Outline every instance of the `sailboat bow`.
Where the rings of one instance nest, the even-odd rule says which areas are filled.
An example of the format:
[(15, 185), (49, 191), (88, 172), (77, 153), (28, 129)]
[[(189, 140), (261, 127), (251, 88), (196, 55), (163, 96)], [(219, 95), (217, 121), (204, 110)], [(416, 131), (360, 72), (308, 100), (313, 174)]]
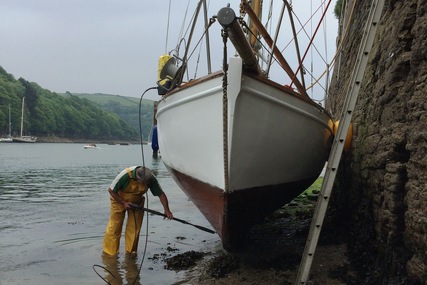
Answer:
[[(173, 81), (179, 71), (179, 66), (166, 68), (170, 71), (158, 78), (159, 82), (163, 81), (164, 93), (158, 104), (157, 116), (159, 144), (162, 151), (162, 160), (180, 187), (203, 214), (221, 238), (224, 248), (231, 251), (237, 248), (250, 228), (268, 215), (292, 200), (308, 187), (320, 174), (328, 156), (334, 135), (332, 118), (323, 108), (308, 97), (301, 83), (297, 84), (297, 90), (269, 79), (261, 69), (258, 57), (240, 24), (241, 19), (237, 17), (231, 8), (225, 7), (218, 12), (217, 19), (240, 56), (227, 58), (225, 43), (223, 52), (225, 65), (223, 69), (205, 76), (175, 85), (165, 84), (166, 80)], [(272, 44), (273, 53), (280, 51)], [(291, 72), (288, 76), (292, 77), (296, 74)]]

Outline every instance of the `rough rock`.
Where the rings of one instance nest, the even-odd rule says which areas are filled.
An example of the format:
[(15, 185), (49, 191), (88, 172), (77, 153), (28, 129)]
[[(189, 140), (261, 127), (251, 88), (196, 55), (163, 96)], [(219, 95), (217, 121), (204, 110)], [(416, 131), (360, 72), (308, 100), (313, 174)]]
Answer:
[[(427, 102), (427, 4), (427, 0), (413, 0), (403, 1), (391, 0), (386, 2), (360, 91), (356, 109), (353, 114), (353, 138), (351, 151), (343, 157), (338, 176), (346, 178), (339, 178), (335, 186), (333, 204), (340, 209), (342, 223), (349, 226), (343, 229), (348, 237), (348, 243), (353, 263), (361, 266), (360, 275), (365, 275), (365, 284), (426, 284), (427, 280)], [(354, 66), (359, 44), (371, 1), (357, 1), (350, 27), (342, 52), (341, 61), (336, 64), (327, 108), (339, 120), (349, 79)]]

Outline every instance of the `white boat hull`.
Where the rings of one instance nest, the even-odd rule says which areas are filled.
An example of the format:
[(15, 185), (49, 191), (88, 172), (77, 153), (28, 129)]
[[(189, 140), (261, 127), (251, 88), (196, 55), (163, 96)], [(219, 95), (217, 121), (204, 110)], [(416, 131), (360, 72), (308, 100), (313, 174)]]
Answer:
[(9, 137), (5, 138), (0, 138), (0, 142), (5, 143), (12, 143), (13, 141), (13, 139)]
[(12, 139), (14, 143), (35, 143), (37, 139), (36, 137), (28, 136), (23, 136), (19, 137), (13, 137)]
[(223, 102), (222, 74), (213, 75), (209, 78), (188, 83), (159, 101), (157, 115), (159, 142), (163, 161), (186, 194), (191, 198), (215, 229), (222, 239), (225, 248), (232, 249), (239, 239), (254, 223), (294, 198), (313, 182), (321, 172), (329, 153), (333, 135), (331, 119), (320, 106), (295, 94), (292, 90), (277, 86), (273, 86), (264, 80), (242, 74), (242, 67), (240, 58), (232, 58), (229, 66), (226, 109)]
[(84, 145), (83, 148), (86, 149), (98, 149), (100, 148), (95, 145)]

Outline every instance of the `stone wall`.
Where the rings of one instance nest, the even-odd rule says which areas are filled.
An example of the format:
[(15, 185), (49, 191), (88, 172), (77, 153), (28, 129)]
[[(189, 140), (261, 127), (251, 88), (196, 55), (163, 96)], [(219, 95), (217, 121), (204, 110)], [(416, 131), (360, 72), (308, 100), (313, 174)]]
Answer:
[[(353, 262), (360, 265), (366, 273), (365, 284), (399, 284), (397, 280), (407, 279), (408, 284), (427, 284), (427, 27), (427, 0), (409, 0), (403, 1), (392, 0), (386, 1), (381, 21), (367, 67), (353, 118), (353, 139), (351, 151), (343, 156), (333, 195), (333, 204), (341, 210), (341, 223), (349, 238), (348, 243)], [(353, 68), (364, 26), (371, 1), (358, 1), (340, 59), (336, 64), (327, 107), (337, 119), (340, 117), (343, 99), (347, 89), (347, 83)]]

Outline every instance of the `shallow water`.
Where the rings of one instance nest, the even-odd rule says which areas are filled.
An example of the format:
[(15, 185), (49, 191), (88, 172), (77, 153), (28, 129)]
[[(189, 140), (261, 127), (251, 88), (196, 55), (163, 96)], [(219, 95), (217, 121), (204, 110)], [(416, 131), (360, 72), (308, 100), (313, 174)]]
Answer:
[[(0, 144), (0, 225), (0, 285), (11, 284), (107, 284), (93, 271), (93, 266), (102, 277), (109, 278), (109, 274), (96, 265), (107, 267), (116, 277), (110, 284), (133, 284), (140, 269), (140, 280), (134, 284), (173, 284), (186, 278), (185, 273), (166, 270), (162, 259), (157, 260), (153, 257), (168, 253), (167, 247), (178, 250), (168, 254), (173, 255), (191, 250), (207, 252), (221, 250), (220, 240), (217, 235), (204, 232), (194, 227), (163, 219), (158, 216), (148, 215), (144, 220), (137, 258), (127, 258), (123, 253), (124, 240), (122, 236), (121, 252), (117, 258), (106, 258), (101, 255), (103, 236), (109, 215), (109, 197), (107, 189), (112, 180), (123, 168), (133, 165), (141, 165), (142, 151), (140, 145), (99, 145), (100, 149), (83, 149), (83, 144)], [(208, 228), (212, 228), (206, 220), (175, 183), (168, 173), (160, 158), (152, 159), (150, 146), (144, 146), (144, 164), (154, 170), (163, 189), (168, 196), (171, 210), (176, 217)], [(148, 207), (162, 212), (162, 207), (158, 199), (150, 194)]]

